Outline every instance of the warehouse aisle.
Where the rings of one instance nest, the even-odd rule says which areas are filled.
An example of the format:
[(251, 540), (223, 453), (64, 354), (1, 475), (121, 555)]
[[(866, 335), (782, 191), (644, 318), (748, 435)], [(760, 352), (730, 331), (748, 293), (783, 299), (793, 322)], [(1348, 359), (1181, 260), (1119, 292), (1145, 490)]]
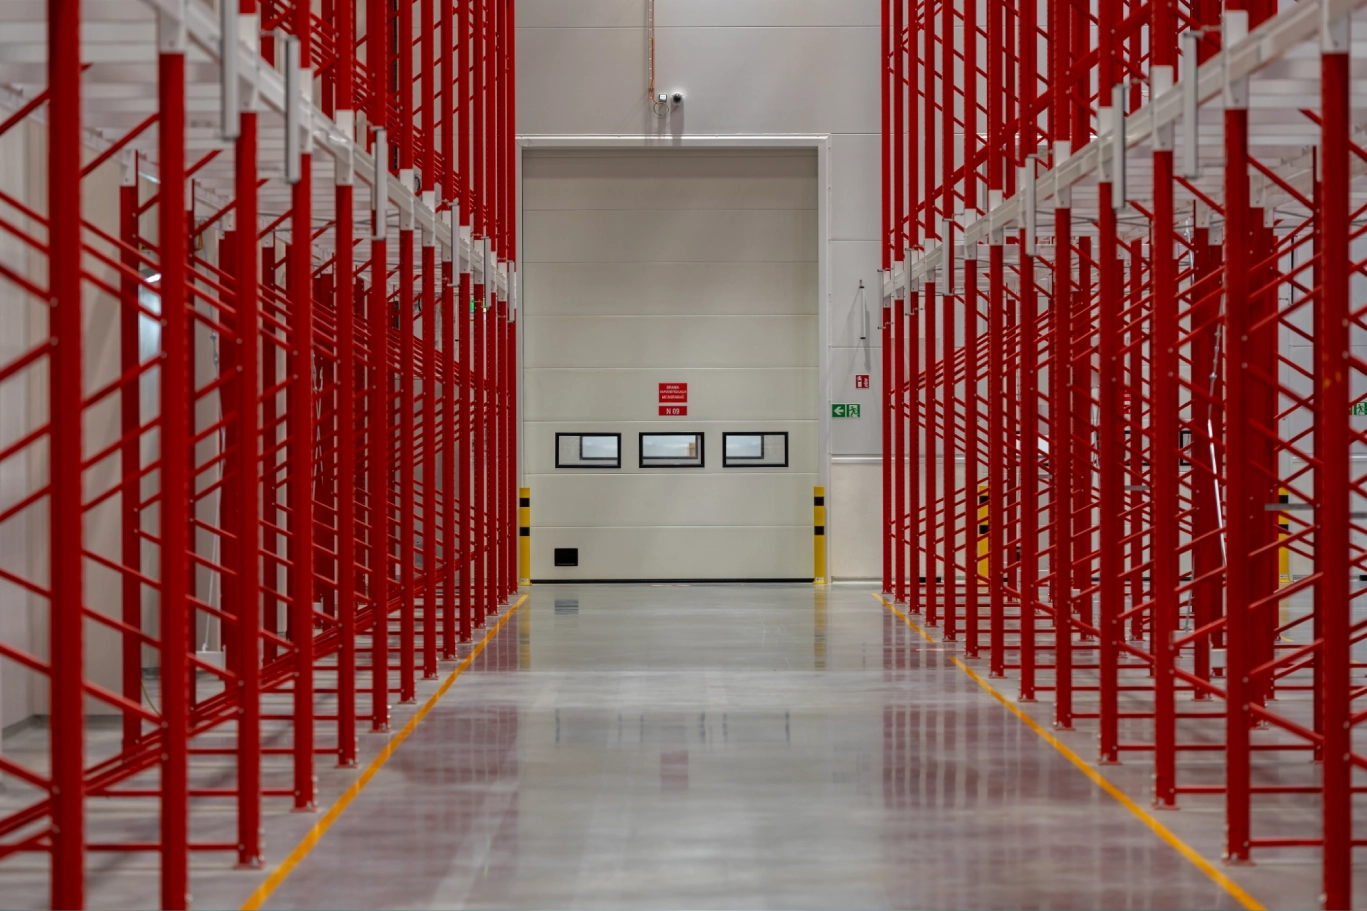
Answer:
[(862, 589), (801, 586), (563, 586), (540, 586), (266, 903), (266, 908), (805, 907), (1237, 907), (1235, 901), (980, 689), (938, 645), (924, 642)]

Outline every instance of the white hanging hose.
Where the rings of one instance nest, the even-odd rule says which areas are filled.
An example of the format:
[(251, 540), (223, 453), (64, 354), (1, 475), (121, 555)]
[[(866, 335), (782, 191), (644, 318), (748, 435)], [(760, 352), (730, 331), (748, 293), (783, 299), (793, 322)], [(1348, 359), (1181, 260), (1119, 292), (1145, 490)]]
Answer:
[(860, 340), (863, 344), (866, 366), (866, 370), (871, 371), (871, 350), (869, 342), (870, 324), (864, 280), (860, 279), (858, 284), (857, 297), (858, 305), (861, 317)]
[[(1224, 564), (1228, 567), (1228, 558), (1226, 536), (1227, 532), (1222, 504), (1222, 494), (1216, 464), (1216, 453), (1214, 439), (1213, 422), (1208, 414), (1207, 429), (1211, 461), (1211, 468), (1214, 485), (1214, 500), (1219, 526), (1222, 530), (1219, 537)], [(1222, 338), (1221, 324), (1217, 321), (1216, 330), (1215, 349), (1210, 377), (1208, 391), (1211, 399), (1214, 400), (1214, 389), (1217, 377)]]
[(664, 107), (657, 98), (655, 86), (655, 21), (654, 17), (655, 5), (655, 0), (647, 0), (647, 7), (649, 26), (649, 52), (650, 70), (648, 92), (648, 99), (655, 114), (662, 117), (665, 112)]

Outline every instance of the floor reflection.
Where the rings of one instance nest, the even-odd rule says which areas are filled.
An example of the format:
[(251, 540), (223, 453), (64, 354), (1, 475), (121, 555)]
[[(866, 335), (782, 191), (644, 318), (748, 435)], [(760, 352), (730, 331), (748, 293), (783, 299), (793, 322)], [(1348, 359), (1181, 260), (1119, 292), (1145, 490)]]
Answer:
[(825, 586), (813, 586), (813, 665), (815, 669), (822, 670), (826, 668), (827, 604), (827, 590)]
[(1231, 897), (1205, 877), (982, 691), (952, 663), (943, 645), (927, 642), (890, 611), (882, 610), (883, 679), (893, 684), (882, 707), (882, 806), (882, 880), (892, 906), (947, 907), (1091, 908), (1238, 907)]
[(270, 907), (639, 907), (1233, 907), (1233, 901), (976, 686), (937, 644), (928, 643), (862, 591), (794, 586), (537, 586), (519, 611), (273, 897)]
[[(423, 907), (431, 900), (436, 883), (471, 873), (502, 878), (514, 876), (519, 862), (519, 707), (510, 704), (454, 707), (439, 703), (327, 833), (324, 840), (292, 874), (271, 902), (272, 907), (346, 908)], [(506, 650), (490, 646), (475, 660), (489, 668), (507, 660)]]

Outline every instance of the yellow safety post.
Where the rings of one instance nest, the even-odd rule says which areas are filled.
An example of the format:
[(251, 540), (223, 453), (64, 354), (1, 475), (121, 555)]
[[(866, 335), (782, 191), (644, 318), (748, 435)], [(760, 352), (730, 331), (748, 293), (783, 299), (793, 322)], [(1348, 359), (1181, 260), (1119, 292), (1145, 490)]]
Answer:
[[(1290, 552), (1288, 547), (1280, 546), (1278, 550), (1279, 566), (1279, 579), (1280, 585), (1286, 585), (1290, 583), (1289, 560)], [(1285, 540), (1289, 535), (1289, 518), (1286, 511), (1278, 512), (1279, 540)], [(1279, 503), (1284, 505), (1289, 503), (1288, 491), (1281, 487), (1278, 499)]]
[(989, 519), (988, 508), (989, 498), (987, 485), (980, 485), (978, 489), (978, 536), (977, 551), (979, 559), (978, 564), (978, 574), (983, 579), (987, 579), (989, 575), (987, 555), (989, 547), (988, 537), (989, 529)]
[(825, 502), (824, 487), (818, 485), (814, 490), (814, 584), (825, 584), (826, 580), (825, 529)]
[[(1287, 586), (1290, 581), (1289, 561), (1290, 553), (1289, 548), (1279, 545), (1278, 552), (1279, 578), (1279, 586)], [(1279, 541), (1284, 541), (1289, 535), (1289, 515), (1284, 511), (1279, 511), (1278, 516)], [(1279, 624), (1284, 626), (1290, 619), (1290, 605), (1284, 600), (1279, 603)], [(1285, 488), (1279, 488), (1278, 503), (1284, 505), (1289, 503), (1289, 494)], [(1292, 641), (1291, 637), (1283, 632), (1278, 638), (1282, 641)]]
[(530, 585), (531, 558), (530, 533), (530, 488), (524, 487), (519, 489), (519, 581), (521, 585)]

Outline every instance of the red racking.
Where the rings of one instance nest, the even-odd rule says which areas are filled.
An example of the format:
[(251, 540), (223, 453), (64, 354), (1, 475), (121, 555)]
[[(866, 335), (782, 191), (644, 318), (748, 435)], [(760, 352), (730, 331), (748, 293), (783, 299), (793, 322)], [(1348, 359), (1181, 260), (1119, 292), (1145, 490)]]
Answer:
[[(0, 442), (0, 461), (25, 460), (39, 481), (0, 502), (0, 527), (46, 529), (45, 556), (26, 567), (0, 564), (0, 583), (46, 611), (50, 649), (0, 641), (0, 657), (44, 681), (52, 696), (46, 753), (26, 762), (0, 756), (7, 789), (0, 817), (0, 855), (49, 854), (53, 907), (83, 908), (91, 852), (152, 852), (160, 856), (162, 907), (188, 907), (190, 851), (222, 852), (225, 864), (261, 865), (262, 801), (314, 809), (316, 762), (356, 765), (358, 725), (387, 731), (390, 699), (413, 700), (418, 673), (429, 679), (516, 590), (517, 190), (514, 180), (513, 0), (405, 0), (389, 5), (323, 0), (320, 6), (257, 0), (52, 2), (6, 12), (0, 75), (22, 101), (0, 127), (47, 130), (42, 205), (0, 190), (0, 230), (35, 266), (25, 271), (0, 262), (7, 308), (45, 307), (41, 339), (0, 362), (0, 382), (22, 381), (47, 393), (36, 420)], [(92, 841), (105, 797), (143, 801), (162, 823), (154, 841)], [(201, 841), (193, 836), (201, 798), (231, 799), (237, 820), (233, 840)], [(117, 376), (98, 388), (88, 380), (93, 334), (111, 324), (119, 331)], [(87, 751), (88, 711), (115, 712), (122, 733), (111, 751)], [(113, 228), (87, 185), (111, 168), (121, 175)], [(116, 685), (93, 679), (87, 651), (96, 640), (121, 656)], [(226, 786), (206, 787), (196, 769), (225, 758), (238, 770)], [(119, 428), (106, 439), (88, 428), (111, 407)], [(200, 646), (211, 630), (221, 640), (221, 662)], [(285, 773), (289, 788), (264, 788), (263, 775)], [(112, 549), (91, 527), (117, 526)], [(47, 44), (10, 53), (42, 32)], [(264, 746), (264, 724), (280, 736)]]
[(1367, 416), (1367, 298), (1359, 286), (1367, 252), (1367, 154), (1357, 137), (1367, 123), (1350, 102), (1351, 33), (1366, 17), (1358, 0), (1226, 0), (1116, 0), (958, 4), (886, 0), (883, 13), (884, 588), (997, 676), (1015, 678), (1021, 702), (1052, 694), (1056, 728), (1094, 727), (1100, 764), (1152, 756), (1155, 806), (1224, 800), (1228, 862), (1308, 849), (1321, 853), (1325, 908), (1350, 907), (1354, 807), (1362, 807), (1367, 649), (1367, 523), (1363, 522)]

